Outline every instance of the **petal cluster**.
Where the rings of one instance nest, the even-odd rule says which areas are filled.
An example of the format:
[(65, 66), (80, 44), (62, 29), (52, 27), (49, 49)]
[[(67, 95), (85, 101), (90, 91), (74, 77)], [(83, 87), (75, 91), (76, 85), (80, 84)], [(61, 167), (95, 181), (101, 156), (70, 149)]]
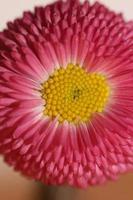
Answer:
[[(25, 12), (22, 18), (18, 18), (13, 22), (9, 22), (6, 29), (0, 33), (0, 154), (4, 155), (6, 162), (13, 166), (15, 170), (20, 171), (25, 175), (48, 184), (59, 185), (66, 184), (83, 188), (92, 185), (101, 184), (108, 180), (114, 180), (122, 173), (133, 169), (133, 22), (126, 22), (121, 14), (117, 14), (111, 11), (103, 5), (96, 2), (93, 6), (87, 1), (81, 3), (77, 0), (68, 0), (66, 1), (58, 1), (45, 7), (36, 7), (34, 13), (30, 12)], [(91, 120), (77, 124), (76, 125), (66, 120), (61, 123), (58, 121), (57, 117), (53, 118), (44, 115), (44, 108), (46, 103), (42, 97), (41, 90), (42, 84), (44, 84), (55, 71), (70, 64), (82, 66), (85, 71), (89, 73), (99, 73), (104, 75), (110, 83), (111, 91), (111, 95), (107, 107), (103, 113), (96, 113)]]

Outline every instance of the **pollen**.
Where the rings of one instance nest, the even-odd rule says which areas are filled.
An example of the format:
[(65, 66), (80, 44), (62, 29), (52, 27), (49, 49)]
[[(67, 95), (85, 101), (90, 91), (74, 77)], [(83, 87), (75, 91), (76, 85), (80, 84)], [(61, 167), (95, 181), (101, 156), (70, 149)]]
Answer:
[(99, 73), (88, 73), (82, 68), (78, 65), (68, 64), (66, 68), (61, 68), (57, 70), (51, 75), (47, 81), (42, 84), (42, 91), (41, 89), (42, 97), (46, 103), (44, 109), (44, 115), (53, 118), (57, 117), (60, 123), (64, 122), (66, 120), (71, 123), (76, 124), (82, 122), (88, 122), (95, 113), (102, 113), (104, 110), (108, 101), (110, 93), (110, 88), (105, 76)]

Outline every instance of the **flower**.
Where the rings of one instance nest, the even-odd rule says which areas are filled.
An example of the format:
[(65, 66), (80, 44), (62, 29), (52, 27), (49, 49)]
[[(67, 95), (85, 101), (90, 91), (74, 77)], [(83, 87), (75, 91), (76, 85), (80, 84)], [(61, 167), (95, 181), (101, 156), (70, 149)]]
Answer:
[(1, 118), (0, 125), (0, 151), (9, 165), (13, 166), (15, 170), (20, 171), (25, 175), (36, 180), (39, 180), (47, 184), (59, 185), (66, 184), (83, 188), (89, 185), (101, 184), (109, 180), (114, 180), (122, 173), (133, 169), (133, 90), (133, 22), (126, 22), (123, 18), (121, 14), (116, 14), (104, 6), (98, 3), (92, 5), (87, 1), (81, 3), (77, 0), (68, 0), (66, 1), (58, 1), (45, 7), (36, 7), (34, 13), (29, 12), (25, 12), (22, 18), (8, 23), (8, 28), (0, 33), (0, 114)]

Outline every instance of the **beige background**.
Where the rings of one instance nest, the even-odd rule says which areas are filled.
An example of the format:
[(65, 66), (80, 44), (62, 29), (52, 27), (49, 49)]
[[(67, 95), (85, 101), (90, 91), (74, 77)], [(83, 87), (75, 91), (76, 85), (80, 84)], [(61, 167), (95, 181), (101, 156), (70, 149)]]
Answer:
[[(38, 189), (37, 183), (30, 181), (16, 173), (12, 171), (13, 170), (3, 163), (2, 159), (0, 159), (0, 200), (7, 200), (11, 199), (16, 200), (39, 200), (39, 194), (37, 193)], [(85, 191), (78, 190), (74, 190), (76, 196), (76, 200), (81, 200), (79, 199), (88, 200), (86, 199), (93, 200), (132, 200), (133, 198), (133, 174), (123, 175), (116, 183), (108, 183), (104, 186), (91, 188)], [(22, 15), (22, 11), (30, 9), (31, 11), (35, 5), (44, 5), (48, 3), (48, 2), (52, 2), (52, 0), (0, 0), (0, 30), (1, 30), (6, 27), (6, 23), (8, 20), (12, 20), (16, 17)], [(101, 2), (103, 2), (115, 10), (120, 12), (124, 12), (126, 19), (133, 19), (133, 0), (101, 0)]]
[[(17, 16), (21, 16), (23, 10), (31, 9), (32, 10), (35, 5), (44, 5), (50, 2), (53, 2), (53, 0), (0, 0), (0, 29), (4, 28), (6, 23), (8, 20), (12, 20)], [(102, 2), (109, 6), (115, 10), (121, 12), (121, 11), (125, 13), (125, 17), (128, 19), (132, 19), (133, 17), (133, 0), (100, 0), (100, 2)], [(92, 2), (94, 2), (94, 0), (89, 0)]]

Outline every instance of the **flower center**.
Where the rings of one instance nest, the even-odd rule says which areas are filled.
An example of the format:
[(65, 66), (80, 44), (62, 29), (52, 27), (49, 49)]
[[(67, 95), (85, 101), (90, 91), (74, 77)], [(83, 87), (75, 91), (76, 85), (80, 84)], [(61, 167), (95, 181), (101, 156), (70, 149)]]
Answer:
[(55, 71), (43, 85), (42, 94), (43, 99), (45, 99), (46, 105), (45, 104), (44, 114), (53, 118), (58, 117), (60, 123), (66, 120), (69, 122), (77, 123), (82, 122), (87, 122), (91, 118), (94, 113), (98, 113), (103, 112), (106, 104), (108, 100), (110, 92), (110, 89), (105, 77), (103, 75), (96, 73), (87, 73), (84, 69), (79, 67), (79, 65), (68, 64), (67, 68), (61, 68)]

